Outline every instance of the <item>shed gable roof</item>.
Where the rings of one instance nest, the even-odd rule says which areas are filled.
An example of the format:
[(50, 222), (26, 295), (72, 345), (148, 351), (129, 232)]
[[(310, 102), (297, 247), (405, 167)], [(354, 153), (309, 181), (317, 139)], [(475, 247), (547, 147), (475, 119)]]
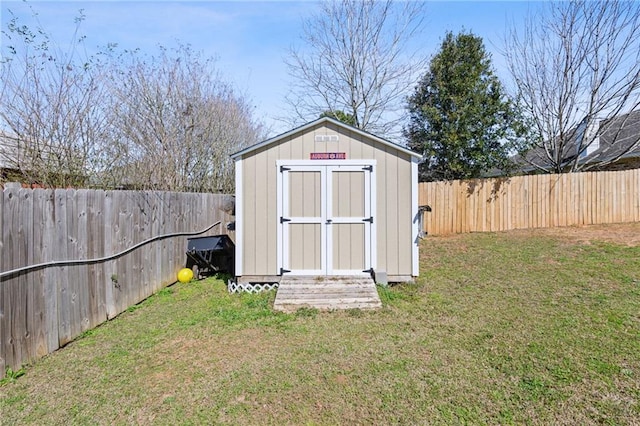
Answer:
[(384, 139), (362, 130), (339, 121), (329, 117), (323, 117), (266, 140), (246, 148), (231, 155), (231, 158), (235, 160), (239, 159), (244, 155), (269, 145), (274, 144), (291, 136), (297, 133), (302, 133), (320, 124), (329, 123), (341, 127), (346, 130), (350, 131), (385, 145), (416, 158), (420, 159), (421, 155), (397, 144)]

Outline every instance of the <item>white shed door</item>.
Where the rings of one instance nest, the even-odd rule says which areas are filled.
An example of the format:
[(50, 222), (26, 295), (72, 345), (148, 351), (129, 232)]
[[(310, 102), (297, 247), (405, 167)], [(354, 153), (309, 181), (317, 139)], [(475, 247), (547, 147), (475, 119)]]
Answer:
[(372, 165), (323, 165), (309, 164), (280, 166), (281, 173), (278, 198), (280, 204), (278, 221), (280, 272), (295, 275), (367, 275), (372, 268), (373, 227), (372, 202)]

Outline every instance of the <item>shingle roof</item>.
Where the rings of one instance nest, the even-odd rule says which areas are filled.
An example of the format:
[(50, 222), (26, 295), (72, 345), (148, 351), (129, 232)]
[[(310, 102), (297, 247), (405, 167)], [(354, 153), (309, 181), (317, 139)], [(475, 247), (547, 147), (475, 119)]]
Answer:
[[(606, 163), (626, 159), (640, 158), (640, 111), (633, 112), (601, 121), (599, 125), (599, 147), (592, 152), (578, 160), (579, 164), (589, 164)], [(530, 171), (538, 169), (530, 164), (541, 166), (551, 166), (543, 147), (536, 147), (525, 154), (524, 158), (516, 158), (517, 162), (523, 163), (522, 171)], [(566, 165), (575, 161), (578, 148), (576, 144), (568, 144), (562, 156)], [(570, 133), (577, 134), (577, 129), (572, 129)], [(569, 136), (575, 139), (577, 136)]]

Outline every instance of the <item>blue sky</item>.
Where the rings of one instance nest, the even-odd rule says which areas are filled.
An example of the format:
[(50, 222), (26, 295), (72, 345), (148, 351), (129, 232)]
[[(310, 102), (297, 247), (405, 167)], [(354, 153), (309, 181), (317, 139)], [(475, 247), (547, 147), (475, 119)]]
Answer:
[[(272, 127), (272, 132), (276, 133), (286, 130), (286, 124), (277, 121), (287, 107), (284, 102), (289, 80), (284, 61), (290, 46), (301, 47), (302, 21), (318, 7), (313, 1), (215, 1), (209, 0), (178, 2), (160, 0), (148, 1), (40, 1), (27, 3), (13, 0), (1, 0), (1, 18), (3, 30), (11, 17), (9, 9), (25, 24), (33, 25), (29, 4), (37, 12), (39, 24), (62, 46), (67, 46), (75, 28), (74, 19), (82, 8), (86, 17), (81, 26), (81, 33), (87, 36), (85, 45), (90, 49), (116, 42), (119, 48), (126, 49), (138, 48), (147, 53), (154, 53), (158, 45), (170, 47), (180, 43), (189, 44), (206, 55), (218, 57), (217, 65), (224, 77), (251, 100), (256, 109), (256, 116)], [(508, 25), (521, 23), (528, 10), (539, 8), (540, 2), (515, 1), (426, 1), (425, 30), (416, 42), (420, 52), (428, 56), (435, 54), (446, 31), (458, 32), (464, 29), (483, 37), (486, 46), (493, 56), (494, 66), (502, 80), (507, 84), (508, 76), (499, 50)]]

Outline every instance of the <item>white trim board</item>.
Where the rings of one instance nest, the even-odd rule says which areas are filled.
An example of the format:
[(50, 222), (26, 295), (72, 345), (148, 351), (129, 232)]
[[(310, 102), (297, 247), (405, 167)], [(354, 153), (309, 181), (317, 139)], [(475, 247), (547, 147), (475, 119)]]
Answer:
[(376, 166), (378, 160), (372, 159), (367, 159), (357, 160), (353, 159), (349, 160), (308, 160), (295, 159), (291, 160), (276, 160), (276, 165), (279, 169), (280, 166), (350, 166)]
[(417, 277), (419, 274), (419, 226), (420, 222), (419, 220), (418, 197), (419, 199), (418, 189), (419, 185), (418, 180), (418, 166), (419, 160), (413, 157), (412, 156), (411, 169), (411, 204), (412, 226), (412, 275)]
[[(276, 215), (276, 220), (277, 224), (276, 229), (276, 273), (280, 275), (280, 269), (284, 263), (283, 254), (283, 225), (280, 221), (279, 218), (283, 216), (283, 199), (282, 195), (283, 189), (283, 173), (277, 170), (276, 175)], [(279, 170), (280, 165), (276, 165)]]
[(237, 157), (234, 162), (235, 164), (235, 220), (235, 241), (235, 275), (240, 277), (243, 273), (243, 227), (244, 219), (243, 179), (242, 175), (243, 171), (242, 165), (243, 161), (242, 157)]

